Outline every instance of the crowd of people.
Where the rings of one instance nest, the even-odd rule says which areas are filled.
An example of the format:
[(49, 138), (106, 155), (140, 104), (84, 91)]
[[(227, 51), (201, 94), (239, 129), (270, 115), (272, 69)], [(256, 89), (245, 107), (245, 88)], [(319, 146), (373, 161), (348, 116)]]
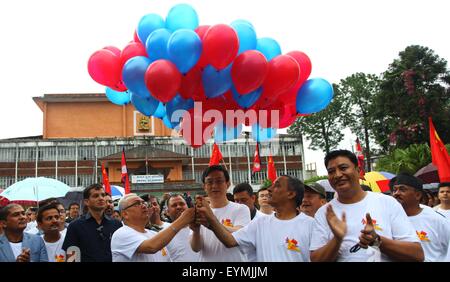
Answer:
[(68, 210), (56, 199), (48, 199), (39, 203), (39, 208), (24, 208), (17, 204), (10, 204), (0, 209), (0, 262), (229, 262), (253, 262), (386, 261), (424, 261), (431, 262), (450, 261), (450, 182), (439, 183), (438, 202), (423, 189), (423, 182), (411, 175), (402, 172), (390, 180), (390, 194), (376, 193), (361, 185), (357, 158), (351, 151), (337, 150), (326, 154), (325, 161), (329, 181), (335, 192), (334, 199), (328, 199), (324, 187), (317, 183), (306, 184), (294, 177), (282, 174), (268, 187), (263, 187), (255, 193), (249, 183), (241, 183), (234, 186), (230, 195), (230, 175), (223, 166), (210, 166), (203, 172), (202, 181), (205, 194), (196, 196), (194, 201), (185, 194), (166, 194), (160, 203), (153, 195), (140, 196), (133, 193), (123, 196), (115, 208), (111, 195), (107, 194), (101, 184), (89, 185), (83, 192), (83, 212), (79, 203), (70, 203)]

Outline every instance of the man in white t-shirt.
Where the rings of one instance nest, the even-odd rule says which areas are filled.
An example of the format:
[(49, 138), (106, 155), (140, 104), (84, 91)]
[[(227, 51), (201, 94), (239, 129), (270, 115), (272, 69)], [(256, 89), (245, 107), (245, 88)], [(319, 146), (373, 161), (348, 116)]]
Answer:
[[(227, 170), (220, 166), (209, 166), (203, 173), (202, 178), (203, 186), (210, 200), (210, 206), (215, 216), (226, 228), (230, 232), (235, 232), (250, 222), (250, 212), (247, 206), (228, 201), (226, 193), (230, 185), (230, 178)], [(200, 253), (199, 261), (204, 262), (242, 262), (247, 261), (246, 255), (238, 248), (226, 248), (217, 238), (212, 231), (207, 228), (209, 224), (206, 218), (197, 214), (195, 224), (190, 225), (192, 230), (191, 235), (191, 246), (194, 251)]]
[(39, 208), (37, 216), (37, 221), (39, 229), (43, 231), (43, 235), (41, 235), (44, 241), (46, 248), (48, 256), (49, 262), (65, 262), (66, 258), (66, 254), (62, 247), (64, 241), (65, 233), (59, 232), (61, 216), (57, 204), (53, 203), (48, 205), (42, 206)]
[(230, 248), (238, 246), (248, 252), (248, 250), (254, 250), (254, 254), (257, 262), (310, 262), (309, 250), (314, 222), (314, 219), (298, 211), (297, 207), (301, 204), (304, 193), (305, 185), (299, 180), (291, 176), (283, 175), (276, 179), (272, 186), (268, 188), (269, 194), (269, 202), (276, 210), (275, 214), (265, 216), (255, 219), (245, 226), (235, 232), (231, 233), (217, 220), (208, 205), (203, 205), (200, 200), (197, 206), (197, 212), (201, 215), (205, 216), (211, 228), (217, 237), (226, 247)]
[(438, 197), (440, 201), (440, 205), (434, 207), (434, 209), (446, 217), (446, 219), (450, 221), (450, 182), (443, 182), (439, 184)]
[(347, 150), (337, 150), (326, 154), (325, 163), (328, 173), (328, 180), (337, 194), (336, 198), (320, 208), (315, 215), (316, 224), (314, 228), (313, 237), (311, 245), (311, 261), (388, 261), (392, 260), (403, 261), (424, 261), (424, 253), (414, 229), (402, 207), (394, 198), (382, 194), (365, 191), (360, 187), (358, 162), (355, 154)]
[[(190, 231), (189, 227), (186, 226), (179, 231), (170, 242), (166, 247), (170, 257), (171, 261), (176, 262), (197, 262), (199, 259), (199, 253), (194, 252), (191, 247), (189, 239)], [(167, 214), (170, 219), (173, 222), (180, 217), (183, 212), (188, 208), (187, 204), (185, 200), (181, 195), (177, 194), (171, 194), (167, 200)]]
[(417, 236), (420, 241), (425, 254), (425, 261), (430, 262), (438, 262), (446, 260), (450, 242), (450, 226), (444, 216), (436, 212), (430, 208), (421, 208), (420, 203), (423, 193), (423, 184), (419, 179), (406, 173), (401, 173), (390, 180), (390, 185), (393, 197), (402, 205), (404, 209), (415, 229)]
[(258, 204), (260, 208), (259, 211), (264, 214), (267, 215), (272, 215), (274, 212), (274, 208), (269, 204), (268, 203), (269, 194), (268, 187), (263, 187), (259, 189), (257, 193)]
[(253, 191), (253, 190), (252, 186), (248, 183), (244, 182), (245, 183), (240, 183), (236, 185), (233, 189), (233, 194), (234, 202), (248, 206), (250, 210), (251, 220), (263, 216), (264, 214), (257, 210), (255, 206), (256, 196)]
[(195, 212), (194, 208), (188, 209), (176, 220), (171, 224), (169, 228), (164, 229), (157, 233), (147, 230), (145, 227), (149, 220), (149, 210), (148, 203), (135, 194), (131, 193), (123, 197), (119, 203), (119, 208), (121, 212), (124, 225), (114, 232), (111, 241), (112, 262), (146, 262), (159, 261), (155, 254), (163, 249), (181, 229), (185, 227), (190, 223), (194, 221)]

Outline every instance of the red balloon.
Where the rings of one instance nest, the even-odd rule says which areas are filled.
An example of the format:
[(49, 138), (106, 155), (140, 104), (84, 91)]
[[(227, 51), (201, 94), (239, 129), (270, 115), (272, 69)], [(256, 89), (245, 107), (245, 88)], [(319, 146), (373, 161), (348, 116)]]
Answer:
[(116, 55), (120, 57), (121, 51), (120, 49), (114, 46), (107, 46), (102, 49), (104, 49), (108, 50), (112, 52)]
[(122, 51), (120, 55), (121, 63), (121, 67), (131, 58), (138, 56), (147, 56), (147, 53), (145, 47), (142, 43), (138, 42), (129, 42)]
[(198, 91), (193, 93), (191, 98), (195, 101), (205, 102), (208, 98), (205, 94), (204, 89), (202, 84), (200, 84)]
[(179, 94), (185, 99), (192, 98), (195, 94), (200, 92), (202, 87), (202, 73), (200, 67), (197, 66), (192, 68), (192, 69), (182, 76), (181, 85), (180, 84)]
[(102, 49), (97, 51), (92, 54), (88, 61), (88, 71), (93, 80), (102, 85), (107, 86), (111, 88), (117, 89), (119, 87), (121, 80), (121, 73), (122, 69), (120, 63), (120, 58), (115, 54), (111, 51), (106, 49)]
[(300, 51), (293, 51), (286, 54), (290, 56), (296, 60), (299, 65), (301, 71), (300, 72), (300, 77), (299, 81), (295, 84), (294, 89), (296, 89), (296, 91), (298, 91), (303, 83), (307, 80), (311, 72), (312, 68), (312, 66), (310, 58), (304, 53)]
[[(210, 27), (210, 25), (201, 25), (196, 28), (195, 31), (203, 43), (204, 34), (205, 35), (207, 31)], [(203, 68), (208, 64), (204, 50), (203, 49), (200, 57), (196, 65), (197, 66)]]
[(253, 91), (259, 88), (263, 83), (267, 75), (269, 68), (268, 62), (264, 55), (260, 52), (255, 50), (249, 50), (242, 53), (234, 60), (233, 65), (231, 69), (231, 76), (235, 87), (238, 93), (242, 95), (248, 94)]
[(212, 135), (215, 124), (221, 120), (205, 121), (204, 117), (205, 109), (201, 110), (194, 108), (187, 111), (183, 116), (183, 120), (180, 126), (180, 133), (187, 144), (195, 148), (201, 147)]
[(203, 49), (206, 56), (207, 61), (214, 67), (219, 70), (223, 69), (231, 63), (235, 58), (238, 53), (239, 45), (239, 40), (237, 34), (235, 30), (229, 26), (224, 24), (219, 24), (210, 27), (207, 31), (203, 39)]
[(167, 60), (158, 60), (150, 64), (145, 74), (145, 83), (147, 87), (151, 94), (161, 102), (166, 103), (170, 101), (176, 95), (181, 83), (181, 74), (173, 63)]
[(142, 43), (137, 34), (136, 30), (135, 29), (133, 36), (134, 43), (135, 42), (137, 42)]
[(283, 92), (288, 90), (294, 86), (298, 81), (300, 77), (300, 69), (298, 64), (295, 59), (289, 56), (285, 55), (279, 55), (271, 60), (269, 63), (269, 70), (266, 78), (263, 85), (264, 89), (266, 93), (270, 93), (274, 96), (277, 96)]

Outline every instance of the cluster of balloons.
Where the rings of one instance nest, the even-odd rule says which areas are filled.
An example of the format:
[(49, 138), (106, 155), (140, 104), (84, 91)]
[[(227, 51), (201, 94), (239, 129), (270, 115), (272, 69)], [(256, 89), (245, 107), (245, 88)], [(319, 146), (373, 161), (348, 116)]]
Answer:
[[(153, 116), (161, 119), (167, 127), (179, 130), (186, 142), (194, 147), (199, 147), (214, 134), (215, 142), (232, 140), (238, 137), (242, 129), (242, 124), (252, 127), (252, 136), (257, 141), (267, 140), (275, 136), (277, 128), (285, 128), (292, 124), (298, 115), (308, 115), (324, 109), (330, 102), (333, 96), (333, 87), (325, 80), (320, 78), (308, 79), (311, 72), (311, 61), (305, 53), (296, 50), (283, 55), (277, 41), (271, 38), (257, 38), (254, 26), (249, 21), (237, 20), (230, 24), (200, 25), (196, 11), (189, 4), (178, 4), (171, 9), (165, 19), (156, 14), (148, 14), (142, 17), (138, 24), (132, 41), (121, 50), (110, 45), (93, 53), (88, 62), (88, 72), (95, 81), (105, 86), (108, 99), (114, 104), (121, 105), (131, 102), (138, 111), (147, 116)], [(226, 116), (237, 111), (246, 118), (226, 118)], [(277, 113), (277, 118), (271, 119), (273, 111)], [(211, 118), (210, 111), (218, 112)], [(250, 111), (257, 114), (250, 115)]]

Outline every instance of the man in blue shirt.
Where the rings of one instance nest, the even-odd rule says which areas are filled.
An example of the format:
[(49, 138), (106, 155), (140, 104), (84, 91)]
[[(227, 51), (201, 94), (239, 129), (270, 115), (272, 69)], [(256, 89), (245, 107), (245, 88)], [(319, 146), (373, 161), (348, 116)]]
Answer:
[(84, 204), (89, 209), (87, 213), (74, 221), (69, 225), (62, 249), (66, 251), (67, 261), (76, 261), (79, 259), (73, 259), (79, 257), (81, 262), (112, 262), (111, 245), (112, 234), (123, 225), (120, 222), (104, 214), (106, 208), (105, 191), (102, 185), (98, 184), (94, 184), (87, 187), (83, 192)]

